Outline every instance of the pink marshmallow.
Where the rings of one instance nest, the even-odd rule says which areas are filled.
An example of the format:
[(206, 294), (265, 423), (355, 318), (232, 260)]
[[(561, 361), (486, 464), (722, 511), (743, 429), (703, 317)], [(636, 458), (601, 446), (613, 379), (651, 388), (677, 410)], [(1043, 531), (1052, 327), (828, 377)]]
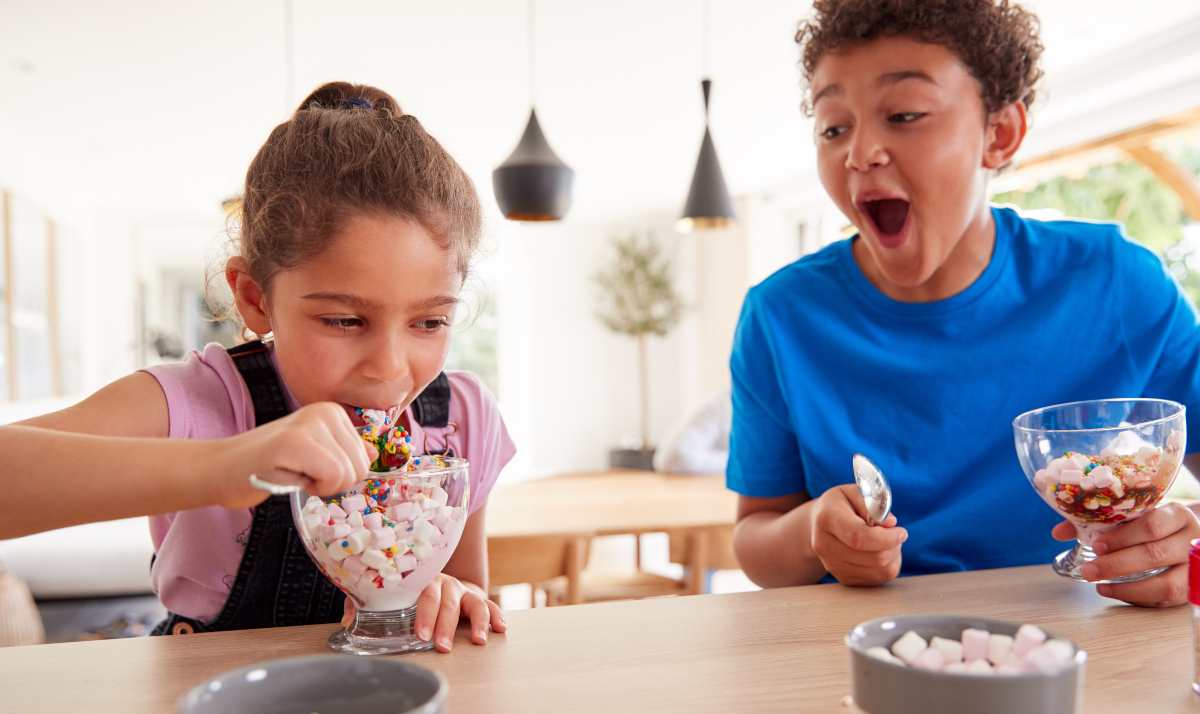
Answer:
[(367, 529), (372, 531), (383, 528), (383, 517), (381, 513), (374, 512), (363, 517), (364, 525)]
[(347, 512), (337, 504), (331, 504), (328, 509), (329, 517), (335, 520), (343, 520), (347, 518)]
[(1023, 658), (1034, 649), (1039, 647), (1046, 641), (1046, 634), (1036, 626), (1025, 624), (1020, 627), (1017, 632), (1014, 641), (1012, 653), (1019, 658)]
[(361, 512), (366, 506), (366, 500), (364, 496), (360, 494), (353, 494), (342, 499), (340, 505), (342, 509), (348, 512), (356, 511)]
[(976, 660), (984, 660), (988, 657), (989, 638), (989, 634), (986, 630), (970, 629), (965, 629), (962, 633), (963, 657), (964, 661), (969, 662)]
[(367, 566), (362, 561), (360, 556), (352, 556), (342, 560), (342, 565), (352, 576), (356, 578), (362, 575), (367, 570)]

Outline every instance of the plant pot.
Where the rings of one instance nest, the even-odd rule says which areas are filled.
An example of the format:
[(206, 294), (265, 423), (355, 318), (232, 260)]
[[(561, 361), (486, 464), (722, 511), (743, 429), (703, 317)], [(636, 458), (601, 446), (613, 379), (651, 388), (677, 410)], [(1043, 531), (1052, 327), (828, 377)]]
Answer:
[(609, 451), (609, 467), (615, 469), (654, 470), (653, 461), (655, 450), (651, 449), (613, 449)]

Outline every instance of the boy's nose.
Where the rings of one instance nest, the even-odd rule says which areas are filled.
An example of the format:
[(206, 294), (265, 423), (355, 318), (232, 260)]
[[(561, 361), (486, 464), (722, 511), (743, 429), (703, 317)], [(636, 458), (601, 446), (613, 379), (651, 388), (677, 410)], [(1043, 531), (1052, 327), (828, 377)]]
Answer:
[(850, 170), (861, 172), (888, 165), (890, 161), (888, 154), (882, 143), (870, 132), (862, 130), (854, 131), (847, 151), (845, 167)]

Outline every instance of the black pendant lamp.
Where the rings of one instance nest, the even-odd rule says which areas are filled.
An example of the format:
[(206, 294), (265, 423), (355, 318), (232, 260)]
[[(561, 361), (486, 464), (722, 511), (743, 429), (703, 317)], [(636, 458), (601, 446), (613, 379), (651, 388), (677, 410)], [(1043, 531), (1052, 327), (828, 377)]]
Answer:
[[(682, 216), (677, 222), (676, 227), (681, 232), (688, 233), (693, 231), (719, 229), (732, 225), (736, 217), (709, 127), (709, 107), (712, 81), (706, 77), (701, 82), (705, 115), (705, 129), (700, 149)], [(708, 63), (708, 35), (709, 15), (707, 1), (704, 6), (702, 47), (706, 68)]]
[(724, 228), (732, 225), (736, 217), (708, 124), (708, 109), (711, 85), (711, 80), (707, 79), (701, 80), (705, 106), (705, 131), (682, 216), (677, 223), (678, 231), (687, 232)]
[(560, 159), (550, 146), (542, 130), (533, 106), (534, 40), (533, 34), (534, 20), (533, 0), (530, 0), (528, 8), (529, 30), (529, 61), (531, 109), (527, 124), (518, 144), (509, 157), (492, 172), (494, 193), (501, 212), (510, 220), (535, 222), (562, 220), (571, 206), (574, 171)]

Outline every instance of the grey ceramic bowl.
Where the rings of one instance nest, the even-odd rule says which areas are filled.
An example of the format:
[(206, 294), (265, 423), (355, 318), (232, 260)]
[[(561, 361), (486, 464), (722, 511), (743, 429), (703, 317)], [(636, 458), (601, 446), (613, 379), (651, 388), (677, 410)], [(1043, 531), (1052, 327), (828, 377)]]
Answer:
[(341, 655), (320, 655), (267, 661), (224, 673), (192, 689), (178, 701), (178, 712), (186, 714), (442, 714), (447, 693), (447, 684), (441, 675), (423, 667), (391, 659), (354, 657)]
[[(865, 653), (871, 646), (889, 647), (907, 631), (914, 630), (927, 640), (937, 636), (960, 641), (962, 630), (969, 628), (983, 629), (995, 634), (1015, 635), (1019, 624), (977, 617), (950, 615), (907, 615), (875, 619), (858, 625), (845, 636), (851, 659), (852, 696), (857, 707), (868, 714), (933, 714), (970, 712), (974, 714), (1076, 714), (1082, 711), (1083, 689), (1086, 652), (1078, 648), (1071, 664), (1052, 674), (995, 675), (951, 674), (915, 669), (877, 659)], [(1047, 631), (1048, 639), (1056, 636)]]

